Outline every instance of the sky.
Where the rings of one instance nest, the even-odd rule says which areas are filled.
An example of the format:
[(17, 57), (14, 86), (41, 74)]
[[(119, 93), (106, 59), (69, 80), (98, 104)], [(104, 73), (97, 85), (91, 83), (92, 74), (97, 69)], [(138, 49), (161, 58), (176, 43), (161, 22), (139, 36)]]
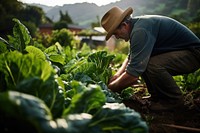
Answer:
[(82, 2), (94, 3), (99, 6), (105, 5), (110, 3), (112, 2), (121, 1), (119, 0), (18, 0), (24, 3), (36, 3), (49, 6), (57, 6), (55, 5), (61, 6), (65, 4), (83, 3)]

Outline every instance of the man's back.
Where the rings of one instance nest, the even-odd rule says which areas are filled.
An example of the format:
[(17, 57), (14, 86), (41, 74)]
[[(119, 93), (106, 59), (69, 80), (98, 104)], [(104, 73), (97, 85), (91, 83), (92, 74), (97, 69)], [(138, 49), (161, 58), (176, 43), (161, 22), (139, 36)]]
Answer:
[(164, 52), (176, 50), (184, 49), (188, 47), (200, 47), (200, 41), (198, 37), (189, 29), (185, 26), (177, 21), (171, 18), (165, 16), (153, 15), (146, 15), (142, 16), (134, 17), (139, 19), (135, 24), (133, 30), (133, 32), (138, 30), (141, 29), (145, 30), (147, 33), (148, 34), (156, 40), (154, 46), (152, 53), (153, 54), (158, 54)]

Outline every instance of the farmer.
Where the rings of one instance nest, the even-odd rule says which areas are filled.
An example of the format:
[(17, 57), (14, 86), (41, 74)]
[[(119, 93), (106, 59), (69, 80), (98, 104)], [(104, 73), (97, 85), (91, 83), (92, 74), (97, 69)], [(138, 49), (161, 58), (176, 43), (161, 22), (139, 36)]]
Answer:
[(151, 103), (149, 107), (152, 111), (164, 111), (176, 109), (184, 104), (182, 94), (180, 89), (174, 80), (172, 76), (186, 74), (191, 73), (195, 71), (200, 68), (200, 39), (190, 30), (185, 26), (173, 19), (168, 17), (156, 15), (147, 15), (135, 17), (131, 17), (133, 10), (130, 6), (127, 10), (123, 10), (118, 7), (113, 7), (102, 17), (101, 22), (102, 27), (107, 31), (106, 40), (107, 40), (113, 35), (118, 39), (123, 39), (126, 41), (130, 41), (130, 50), (128, 56), (125, 60), (122, 65), (113, 77), (109, 80), (108, 88), (115, 92), (120, 92), (124, 89), (137, 83), (138, 77), (141, 76), (144, 80), (147, 86), (148, 90), (151, 95)]

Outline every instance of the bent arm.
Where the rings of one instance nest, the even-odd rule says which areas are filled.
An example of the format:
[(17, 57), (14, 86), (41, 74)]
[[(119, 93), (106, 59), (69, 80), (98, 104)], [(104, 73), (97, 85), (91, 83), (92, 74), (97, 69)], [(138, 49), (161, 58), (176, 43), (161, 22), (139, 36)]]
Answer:
[(114, 92), (120, 92), (124, 89), (136, 83), (137, 83), (138, 77), (133, 76), (129, 74), (126, 72), (125, 72), (122, 74), (116, 79), (110, 83), (109, 82), (108, 88), (112, 90)]
[(114, 77), (113, 75), (109, 81), (109, 83), (110, 83), (119, 77), (121, 74), (125, 72), (126, 67), (128, 63), (128, 58), (126, 58), (122, 64), (122, 65), (115, 74)]
[(120, 75), (125, 72), (126, 67), (128, 63), (128, 58), (126, 58), (122, 64), (122, 65), (119, 69), (115, 75)]

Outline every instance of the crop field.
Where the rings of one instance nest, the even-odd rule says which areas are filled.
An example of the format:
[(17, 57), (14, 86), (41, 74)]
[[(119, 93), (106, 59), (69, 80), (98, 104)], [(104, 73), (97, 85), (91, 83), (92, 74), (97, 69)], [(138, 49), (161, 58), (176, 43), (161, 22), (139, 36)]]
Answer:
[(71, 41), (72, 44), (64, 46), (58, 42), (48, 47), (43, 47), (38, 40), (32, 38), (27, 28), (17, 19), (12, 19), (15, 24), (13, 28), (13, 35), (9, 35), (8, 39), (0, 38), (0, 127), (0, 133), (22, 132), (37, 133), (116, 133), (167, 133), (171, 133), (200, 132), (200, 70), (190, 75), (182, 75), (174, 77), (182, 90), (187, 108), (184, 110), (177, 110), (177, 112), (164, 112), (159, 114), (149, 111), (147, 107), (149, 95), (145, 84), (141, 79), (136, 86), (129, 87), (120, 93), (115, 93), (108, 89), (107, 84), (116, 67), (112, 64), (122, 62), (118, 60), (116, 54), (110, 53), (106, 50), (99, 50), (91, 49), (85, 44), (81, 47), (77, 48), (75, 42)]

